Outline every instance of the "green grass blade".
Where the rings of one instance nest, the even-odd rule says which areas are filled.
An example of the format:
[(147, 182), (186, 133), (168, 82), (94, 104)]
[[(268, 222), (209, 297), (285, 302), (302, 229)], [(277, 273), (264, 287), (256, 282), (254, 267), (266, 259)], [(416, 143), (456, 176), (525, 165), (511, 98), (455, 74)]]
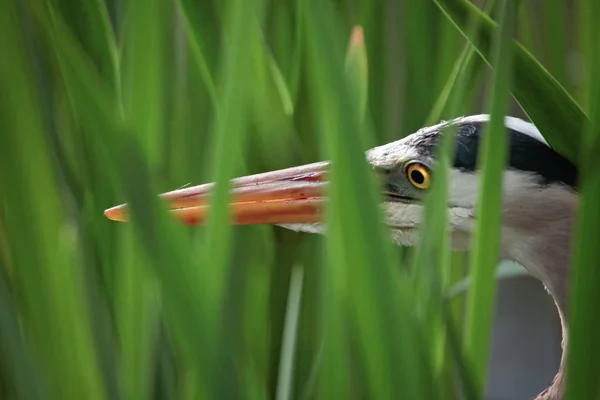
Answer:
[[(415, 367), (420, 347), (411, 325), (406, 323), (412, 317), (404, 307), (407, 303), (396, 296), (410, 296), (399, 287), (400, 278), (391, 262), (392, 250), (388, 232), (383, 226), (378, 191), (364, 156), (365, 141), (370, 135), (368, 124), (360, 122), (359, 99), (353, 97), (343, 70), (343, 50), (330, 2), (307, 1), (308, 52), (310, 64), (311, 86), (315, 93), (314, 102), (325, 149), (332, 162), (328, 205), (326, 209), (329, 273), (328, 289), (341, 300), (348, 303), (336, 313), (349, 311), (348, 320), (356, 331), (358, 357), (363, 364), (360, 368), (367, 386), (368, 397), (387, 398), (402, 396), (416, 399), (431, 393), (432, 387), (423, 384), (426, 369), (419, 360)], [(325, 346), (337, 345), (337, 352), (325, 350), (324, 368), (336, 381), (329, 384), (339, 388), (350, 388), (356, 381), (339, 381), (348, 377), (340, 368), (339, 347), (335, 342), (342, 338), (327, 335)], [(338, 316), (325, 314), (329, 320), (326, 327), (335, 329), (337, 335), (342, 326)], [(335, 391), (326, 393), (329, 397), (344, 394)], [(392, 310), (385, 305), (391, 303), (399, 305)], [(336, 367), (339, 371), (327, 371)], [(407, 359), (414, 360), (408, 365)], [(328, 306), (324, 311), (332, 311)]]
[(132, 124), (139, 141), (153, 168), (163, 156), (163, 147), (159, 138), (165, 123), (164, 84), (165, 74), (166, 36), (171, 24), (170, 18), (171, 10), (169, 2), (162, 0), (152, 0), (148, 2), (137, 0), (129, 0), (126, 4), (126, 26), (123, 55), (123, 102), (128, 121)]
[[(540, 18), (543, 22), (542, 30), (544, 33), (543, 39), (544, 65), (552, 75), (560, 84), (566, 88), (570, 87), (567, 77), (567, 66), (568, 58), (567, 43), (569, 38), (566, 21), (568, 8), (567, 3), (561, 0), (550, 0), (545, 2), (543, 7), (539, 7), (540, 13)], [(552, 46), (547, 46), (547, 43), (552, 43)]]
[(20, 293), (22, 312), (22, 322), (27, 343), (37, 350), (41, 368), (48, 379), (48, 391), (53, 398), (83, 398), (104, 399), (106, 394), (101, 375), (86, 302), (81, 283), (81, 271), (77, 262), (80, 255), (77, 247), (79, 242), (77, 229), (65, 215), (47, 142), (45, 127), (41, 115), (37, 88), (33, 84), (31, 59), (25, 53), (26, 46), (14, 2), (2, 2), (0, 6), (0, 27), (5, 46), (0, 68), (0, 88), (9, 95), (0, 99), (0, 110), (4, 126), (0, 141), (2, 152), (0, 169), (3, 181), (5, 223), (14, 262), (15, 282)]
[(9, 286), (0, 272), (0, 352), (3, 356), (0, 362), (1, 369), (7, 369), (9, 377), (14, 390), (12, 394), (15, 398), (33, 400), (47, 398), (47, 388), (42, 380), (31, 353), (24, 342), (18, 316), (16, 304), (10, 293)]
[[(581, 133), (587, 117), (581, 108), (558, 82), (527, 50), (517, 43), (514, 49), (515, 58), (511, 92), (515, 98), (554, 149), (573, 161), (577, 162), (579, 153)], [(479, 54), (490, 64), (492, 49), (492, 38), (497, 28), (495, 23), (467, 0), (434, 0), (444, 13), (471, 42), (476, 48)], [(481, 20), (481, 28), (477, 33), (467, 36), (465, 30), (466, 25), (470, 17)]]
[(365, 45), (363, 29), (359, 26), (355, 26), (352, 31), (346, 55), (345, 66), (345, 71), (348, 77), (350, 87), (353, 92), (352, 97), (358, 100), (359, 107), (359, 112), (362, 119), (365, 116), (368, 98), (368, 62)]
[(600, 389), (597, 378), (600, 374), (600, 343), (598, 339), (600, 332), (600, 317), (596, 307), (600, 300), (600, 292), (598, 288), (600, 281), (600, 270), (598, 262), (600, 258), (600, 249), (598, 245), (600, 237), (600, 176), (597, 150), (600, 146), (600, 80), (597, 71), (600, 66), (600, 51), (595, 17), (600, 11), (599, 2), (583, 1), (581, 18), (586, 20), (582, 40), (585, 47), (587, 79), (586, 101), (590, 122), (585, 128), (581, 149), (580, 180), (580, 198), (574, 245), (572, 252), (571, 296), (568, 319), (570, 323), (568, 338), (567, 380), (566, 382), (568, 399), (600, 399)]
[[(453, 159), (452, 155), (455, 145), (455, 131), (450, 128), (445, 131), (442, 144), (436, 158), (438, 162), (434, 173), (435, 179), (425, 201), (425, 213), (420, 230), (420, 243), (416, 250), (413, 268), (415, 276), (414, 280), (420, 302), (425, 305), (421, 307), (425, 312), (425, 332), (431, 332), (432, 353), (434, 369), (439, 379), (446, 361), (446, 327), (443, 322), (442, 309), (442, 292), (448, 287), (451, 274), (451, 256), (447, 206), (448, 202), (449, 173)], [(431, 119), (435, 113), (441, 114), (434, 118), (438, 120), (442, 113), (454, 116), (458, 110), (465, 107), (465, 90), (468, 78), (472, 76), (469, 62), (472, 56), (471, 46), (467, 46), (455, 64), (452, 72), (444, 89), (430, 114)], [(469, 32), (476, 31), (479, 21), (473, 20), (469, 27)], [(431, 121), (432, 125), (438, 121)], [(488, 3), (489, 8), (493, 1)]]
[(503, 175), (508, 156), (508, 141), (504, 120), (508, 107), (508, 90), (512, 76), (513, 49), (512, 40), (516, 16), (516, 2), (512, 0), (501, 0), (498, 6), (500, 29), (496, 31), (493, 55), (494, 75), (492, 91), (490, 96), (491, 118), (489, 127), (482, 140), (479, 163), (481, 168), (480, 189), (477, 204), (477, 220), (475, 226), (475, 240), (472, 248), (471, 271), (473, 282), (469, 293), (467, 317), (467, 332), (465, 342), (468, 359), (472, 363), (478, 395), (482, 397), (485, 385), (490, 352), (490, 346), (496, 283), (494, 274), (499, 255)]
[(303, 277), (304, 272), (303, 267), (299, 266), (292, 271), (288, 301), (286, 315), (286, 321), (284, 329), (284, 337), (282, 342), (281, 357), (279, 373), (279, 379), (276, 400), (283, 400), (291, 399), (291, 395), (293, 391), (293, 379), (294, 355), (296, 348), (296, 338), (298, 331), (298, 324), (302, 293)]
[(130, 399), (148, 399), (153, 391), (152, 378), (152, 356), (158, 334), (159, 293), (158, 286), (149, 276), (149, 271), (144, 269), (144, 254), (141, 250), (138, 241), (131, 226), (125, 226), (123, 230), (119, 232), (119, 239), (121, 256), (119, 283), (115, 304), (117, 312), (116, 319), (120, 342), (120, 373), (128, 378), (122, 381), (122, 397)]
[(435, 31), (427, 21), (431, 21), (436, 14), (435, 6), (429, 1), (413, 0), (402, 1), (402, 12), (404, 31), (403, 44), (405, 48), (403, 61), (404, 61), (403, 101), (404, 107), (409, 108), (409, 112), (403, 113), (403, 132), (406, 134), (414, 132), (423, 126), (435, 95), (435, 87), (437, 70), (435, 66), (434, 60), (437, 39), (435, 35)]
[[(211, 170), (216, 185), (211, 197), (211, 212), (207, 220), (207, 239), (204, 256), (206, 277), (211, 284), (206, 285), (207, 300), (212, 309), (216, 311), (215, 305), (221, 301), (222, 291), (228, 258), (228, 254), (231, 248), (231, 236), (232, 230), (229, 226), (229, 180), (239, 173), (242, 166), (235, 155), (232, 161), (230, 144), (234, 142), (240, 151), (245, 147), (245, 121), (247, 117), (250, 96), (248, 79), (237, 79), (244, 76), (244, 72), (251, 59), (252, 51), (258, 42), (257, 35), (249, 36), (249, 32), (254, 32), (253, 27), (254, 18), (261, 13), (262, 1), (236, 1), (231, 4), (226, 35), (230, 36), (226, 43), (224, 55), (224, 69), (222, 77), (221, 93), (219, 97), (220, 105), (217, 110), (216, 125), (213, 138), (214, 142)], [(248, 20), (243, 16), (251, 16)]]
[(182, 18), (183, 26), (189, 39), (192, 56), (197, 67), (200, 72), (207, 91), (212, 101), (217, 105), (217, 90), (215, 81), (216, 69), (215, 65), (218, 53), (218, 40), (215, 40), (220, 33), (218, 27), (215, 23), (217, 12), (209, 1), (200, 3), (188, 0), (176, 0), (175, 3)]

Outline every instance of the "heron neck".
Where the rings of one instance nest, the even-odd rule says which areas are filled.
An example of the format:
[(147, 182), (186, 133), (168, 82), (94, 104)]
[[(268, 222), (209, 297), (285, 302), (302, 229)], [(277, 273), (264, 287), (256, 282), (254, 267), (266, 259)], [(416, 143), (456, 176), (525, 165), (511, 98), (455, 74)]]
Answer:
[(570, 276), (571, 250), (570, 245), (574, 229), (578, 199), (575, 193), (556, 187), (550, 187), (535, 194), (536, 199), (517, 199), (517, 204), (508, 204), (505, 210), (513, 210), (504, 214), (505, 231), (503, 237), (505, 256), (520, 264), (543, 283), (553, 298), (558, 310), (562, 327), (562, 344), (563, 350), (559, 370), (551, 386), (539, 395), (535, 400), (563, 400), (565, 387), (563, 370), (566, 364), (568, 335), (568, 311)]
[[(546, 262), (542, 264), (536, 264), (536, 259), (532, 257), (513, 257), (514, 261), (518, 262), (522, 265), (534, 276), (541, 280), (554, 300), (560, 317), (562, 332), (562, 354), (558, 371), (550, 386), (539, 395), (535, 400), (561, 400), (564, 398), (565, 386), (564, 373), (568, 350), (568, 333), (569, 331), (567, 319), (568, 303), (568, 294), (569, 270), (568, 263), (560, 263), (562, 258), (552, 259), (552, 251), (549, 251), (550, 255), (538, 257), (540, 259), (544, 258)], [(544, 266), (547, 268), (540, 268)]]

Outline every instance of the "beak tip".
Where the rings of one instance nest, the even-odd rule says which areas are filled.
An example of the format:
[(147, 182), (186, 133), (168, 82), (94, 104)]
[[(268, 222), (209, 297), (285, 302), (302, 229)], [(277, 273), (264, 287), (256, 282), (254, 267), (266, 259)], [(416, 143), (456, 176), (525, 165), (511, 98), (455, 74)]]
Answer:
[(110, 220), (123, 222), (127, 221), (127, 219), (125, 213), (125, 205), (120, 205), (105, 210), (104, 215)]

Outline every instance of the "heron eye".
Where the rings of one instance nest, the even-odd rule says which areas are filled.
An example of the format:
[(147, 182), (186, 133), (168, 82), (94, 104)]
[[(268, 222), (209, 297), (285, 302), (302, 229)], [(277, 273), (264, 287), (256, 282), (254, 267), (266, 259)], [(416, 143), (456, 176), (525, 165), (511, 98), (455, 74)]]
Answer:
[(412, 163), (407, 166), (406, 172), (407, 176), (410, 183), (414, 186), (419, 189), (428, 189), (431, 183), (430, 177), (430, 173), (427, 167), (422, 164), (418, 163)]

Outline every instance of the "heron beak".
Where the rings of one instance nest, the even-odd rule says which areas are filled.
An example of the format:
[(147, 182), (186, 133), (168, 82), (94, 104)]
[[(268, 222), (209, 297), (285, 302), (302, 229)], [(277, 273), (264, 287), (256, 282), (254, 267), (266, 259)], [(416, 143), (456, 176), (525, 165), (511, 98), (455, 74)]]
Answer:
[[(237, 225), (254, 224), (274, 224), (313, 223), (322, 221), (322, 211), (326, 200), (324, 191), (327, 184), (326, 177), (328, 162), (321, 162), (291, 168), (237, 178), (231, 181), (231, 203), (232, 223)], [(209, 211), (210, 195), (215, 183), (209, 183), (196, 186), (184, 188), (161, 194), (160, 196), (167, 204), (169, 211), (185, 225), (203, 225)], [(105, 215), (110, 219), (116, 221), (128, 221), (127, 203), (106, 210)]]

